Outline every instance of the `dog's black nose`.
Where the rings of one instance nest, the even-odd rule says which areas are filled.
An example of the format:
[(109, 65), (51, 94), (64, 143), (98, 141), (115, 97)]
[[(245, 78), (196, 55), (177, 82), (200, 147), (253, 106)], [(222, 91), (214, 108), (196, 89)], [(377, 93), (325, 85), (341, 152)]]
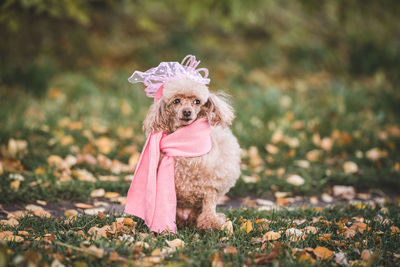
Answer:
[(192, 111), (188, 109), (184, 109), (183, 112), (183, 116), (188, 117), (190, 117), (192, 112), (190, 112)]

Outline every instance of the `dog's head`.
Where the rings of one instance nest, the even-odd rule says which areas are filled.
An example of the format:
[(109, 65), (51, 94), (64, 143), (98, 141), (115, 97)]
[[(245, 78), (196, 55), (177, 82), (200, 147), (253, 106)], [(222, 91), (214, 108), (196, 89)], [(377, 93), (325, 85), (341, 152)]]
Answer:
[(163, 89), (163, 96), (152, 105), (144, 122), (144, 127), (147, 133), (152, 133), (160, 131), (171, 133), (182, 127), (190, 124), (200, 118), (207, 118), (210, 124), (214, 126), (219, 125), (225, 127), (231, 125), (234, 115), (233, 109), (228, 103), (225, 95), (211, 93), (205, 85), (197, 82), (185, 76), (177, 76), (166, 82)]

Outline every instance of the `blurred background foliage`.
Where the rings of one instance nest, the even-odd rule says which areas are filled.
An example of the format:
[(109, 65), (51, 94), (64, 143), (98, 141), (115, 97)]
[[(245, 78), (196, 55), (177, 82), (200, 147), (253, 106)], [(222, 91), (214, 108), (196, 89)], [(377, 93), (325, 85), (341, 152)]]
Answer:
[(151, 1), (139, 0), (133, 1), (67, 0), (63, 1), (49, 0), (6, 0), (1, 4), (0, 31), (2, 38), (0, 45), (1, 54), (0, 81), (6, 84), (19, 84), (39, 93), (46, 88), (46, 81), (57, 71), (73, 68), (84, 69), (103, 64), (116, 68), (141, 66), (142, 70), (156, 64), (162, 59), (178, 59), (189, 53), (194, 53), (207, 60), (207, 66), (215, 66), (219, 61), (226, 64), (240, 62), (239, 68), (267, 67), (288, 73), (326, 71), (342, 75), (370, 75), (382, 72), (390, 80), (397, 81), (400, 76), (400, 24), (398, 20), (400, 5), (397, 0), (344, 0), (324, 1), (312, 0), (290, 1), (237, 0), (171, 1)]

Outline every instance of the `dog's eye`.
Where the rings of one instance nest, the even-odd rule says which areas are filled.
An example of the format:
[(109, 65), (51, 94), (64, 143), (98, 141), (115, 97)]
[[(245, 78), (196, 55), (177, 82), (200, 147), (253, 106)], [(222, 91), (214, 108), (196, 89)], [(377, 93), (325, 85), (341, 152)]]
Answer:
[(176, 99), (172, 102), (175, 104), (179, 104), (180, 103), (180, 99)]
[(194, 104), (199, 105), (200, 104), (200, 100), (196, 99), (195, 101), (194, 99)]

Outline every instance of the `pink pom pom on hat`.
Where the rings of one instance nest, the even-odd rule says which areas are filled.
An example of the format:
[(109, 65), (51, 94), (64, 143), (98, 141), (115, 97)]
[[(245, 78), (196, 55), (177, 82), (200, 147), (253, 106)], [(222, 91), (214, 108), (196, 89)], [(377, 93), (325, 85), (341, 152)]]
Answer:
[[(131, 83), (142, 83), (146, 86), (145, 91), (147, 96), (151, 98), (155, 98), (156, 102), (162, 95), (162, 90), (164, 83), (170, 79), (179, 75), (184, 75), (193, 80), (199, 83), (206, 85), (210, 83), (210, 79), (208, 77), (208, 68), (202, 68), (196, 69), (200, 63), (200, 61), (197, 61), (195, 56), (191, 55), (187, 55), (182, 61), (181, 63), (175, 62), (162, 62), (156, 67), (148, 70), (144, 72), (139, 71), (135, 71), (127, 80)], [(203, 72), (203, 75), (200, 73)]]

